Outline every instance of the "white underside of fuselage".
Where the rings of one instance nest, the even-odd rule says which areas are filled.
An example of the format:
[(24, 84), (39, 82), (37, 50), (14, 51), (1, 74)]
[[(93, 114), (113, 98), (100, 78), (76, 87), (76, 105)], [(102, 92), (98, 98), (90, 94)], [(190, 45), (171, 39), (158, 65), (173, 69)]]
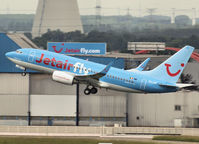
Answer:
[[(45, 67), (30, 63), (22, 61), (12, 58), (7, 58), (16, 64), (26, 68), (32, 69), (38, 71), (44, 72), (52, 74), (54, 71), (58, 71), (55, 69)], [(118, 91), (127, 92), (140, 93), (144, 93), (141, 91), (125, 87), (119, 85), (111, 84), (113, 83), (108, 83), (103, 81), (99, 81), (99, 83), (97, 85), (102, 88), (110, 89)], [(68, 72), (65, 72), (71, 75), (75, 76), (76, 74)]]
[(116, 85), (114, 84), (101, 81), (100, 81), (98, 85), (103, 88), (112, 89), (113, 90), (125, 92), (140, 93), (144, 93), (141, 91), (137, 90), (125, 87), (118, 85)]

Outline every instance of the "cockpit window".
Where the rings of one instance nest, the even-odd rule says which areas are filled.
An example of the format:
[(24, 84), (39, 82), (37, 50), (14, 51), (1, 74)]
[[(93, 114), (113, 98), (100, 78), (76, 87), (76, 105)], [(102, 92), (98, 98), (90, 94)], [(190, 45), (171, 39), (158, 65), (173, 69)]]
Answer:
[(22, 54), (22, 52), (18, 50), (17, 49), (16, 53)]

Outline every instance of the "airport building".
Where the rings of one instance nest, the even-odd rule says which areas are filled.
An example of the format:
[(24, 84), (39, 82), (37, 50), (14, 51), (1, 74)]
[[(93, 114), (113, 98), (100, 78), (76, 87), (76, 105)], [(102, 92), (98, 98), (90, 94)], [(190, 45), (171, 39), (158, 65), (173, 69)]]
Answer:
[[(172, 127), (176, 126), (181, 127), (199, 127), (199, 92), (195, 91), (182, 91), (174, 93), (162, 94), (144, 94), (126, 93), (103, 89), (100, 89), (96, 95), (84, 95), (83, 91), (86, 86), (81, 84), (79, 87), (79, 97), (77, 97), (77, 85), (69, 86), (52, 81), (51, 75), (28, 70), (27, 76), (20, 75), (23, 71), (19, 69), (5, 57), (5, 53), (9, 51), (13, 51), (19, 48), (39, 48), (23, 35), (13, 34), (6, 34), (2, 33), (0, 36), (0, 47), (1, 51), (0, 56), (0, 82), (0, 125), (20, 125), (24, 126), (29, 125), (43, 125), (41, 126), (50, 125), (64, 125), (97, 126), (111, 126), (115, 125), (128, 126), (159, 126)], [(142, 61), (149, 55), (141, 55), (143, 56), (128, 54), (119, 54), (120, 57), (119, 62), (115, 67), (124, 68), (131, 67), (133, 63)], [(197, 84), (199, 83), (199, 63), (192, 61), (186, 67), (185, 72), (192, 75)], [(90, 60), (106, 64), (114, 58), (112, 57), (117, 57), (117, 54), (109, 53), (105, 56), (94, 56), (86, 57)], [(152, 60), (149, 65), (151, 69), (166, 59), (169, 56), (151, 55)]]

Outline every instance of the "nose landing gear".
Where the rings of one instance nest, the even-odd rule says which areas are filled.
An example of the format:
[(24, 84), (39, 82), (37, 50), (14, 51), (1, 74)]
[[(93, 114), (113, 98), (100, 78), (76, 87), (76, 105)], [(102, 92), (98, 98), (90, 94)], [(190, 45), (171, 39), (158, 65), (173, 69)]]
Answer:
[(22, 76), (26, 76), (26, 70), (25, 68), (23, 73), (21, 73)]
[(21, 73), (22, 76), (26, 76), (26, 68), (22, 66), (18, 65), (16, 65), (16, 67), (24, 71), (25, 72)]
[(96, 94), (98, 92), (97, 87), (96, 89), (93, 85), (92, 88), (88, 88), (90, 87), (88, 85), (84, 91), (84, 94), (87, 95), (92, 94)]

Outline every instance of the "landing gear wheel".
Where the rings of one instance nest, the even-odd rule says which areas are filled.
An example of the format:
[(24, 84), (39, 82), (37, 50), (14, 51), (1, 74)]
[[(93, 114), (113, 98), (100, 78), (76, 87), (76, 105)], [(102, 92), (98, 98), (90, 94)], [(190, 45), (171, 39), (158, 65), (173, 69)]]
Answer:
[(84, 94), (87, 95), (89, 95), (91, 92), (91, 90), (87, 88), (84, 90)]
[(26, 76), (26, 72), (24, 72), (20, 74), (23, 76)]
[(21, 73), (22, 76), (26, 76), (26, 68), (23, 73)]
[(98, 92), (97, 88), (93, 87), (94, 88), (90, 89), (90, 93), (95, 94)]
[(24, 72), (23, 71), (22, 76), (26, 76), (26, 73)]

